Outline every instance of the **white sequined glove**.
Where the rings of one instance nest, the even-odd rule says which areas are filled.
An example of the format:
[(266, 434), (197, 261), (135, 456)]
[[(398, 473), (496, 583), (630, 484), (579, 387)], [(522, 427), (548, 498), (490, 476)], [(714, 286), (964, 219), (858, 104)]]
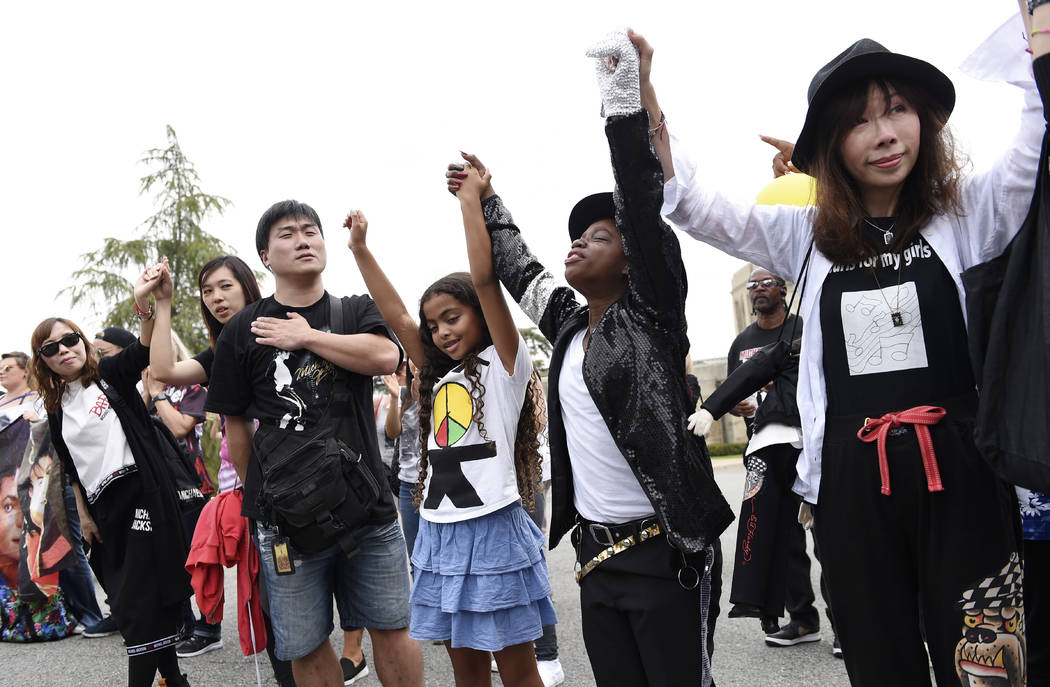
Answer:
[(688, 420), (688, 428), (696, 435), (702, 437), (708, 434), (713, 424), (714, 419), (710, 412), (703, 408), (698, 408), (695, 413), (690, 416)]
[(595, 58), (595, 69), (603, 103), (602, 116), (607, 117), (629, 115), (642, 109), (639, 79), (639, 56), (637, 50), (628, 37), (626, 30), (620, 30), (609, 34), (587, 51), (586, 56)]

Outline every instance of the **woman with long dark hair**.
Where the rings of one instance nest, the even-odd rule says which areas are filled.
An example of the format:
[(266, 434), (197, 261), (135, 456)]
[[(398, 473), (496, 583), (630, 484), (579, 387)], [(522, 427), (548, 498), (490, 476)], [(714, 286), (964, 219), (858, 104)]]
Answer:
[[(74, 485), (84, 535), (92, 544), (90, 562), (109, 599), (128, 652), (128, 687), (149, 687), (158, 669), (169, 687), (189, 685), (179, 670), (175, 649), (181, 623), (181, 604), (190, 594), (189, 577), (184, 568), (187, 552), (174, 485), (165, 463), (158, 435), (135, 386), (148, 362), (149, 350), (138, 340), (117, 354), (98, 360), (82, 330), (68, 319), (52, 317), (41, 322), (32, 333), (33, 371), (48, 417), (52, 443)], [(153, 311), (145, 285), (156, 279), (163, 266), (147, 268), (136, 284), (136, 309), (143, 321), (143, 340), (151, 336)]]
[[(947, 123), (955, 102), (954, 86), (942, 72), (924, 61), (894, 53), (868, 38), (856, 42), (819, 71), (809, 87), (809, 109), (792, 157), (794, 165), (817, 179), (816, 208), (735, 204), (702, 188), (679, 146), (664, 139), (657, 148), (666, 172), (664, 214), (696, 238), (783, 275), (798, 275), (802, 315), (807, 323), (802, 342), (798, 394), (804, 449), (798, 463), (795, 489), (810, 505), (847, 670), (854, 685), (929, 684), (929, 667), (922, 629), (938, 684), (1024, 684), (1026, 665), (1018, 522), (1014, 495), (975, 448), (973, 432), (977, 392), (968, 354), (961, 271), (999, 255), (1021, 226), (1032, 197), (1045, 121), (1034, 83), (1050, 76), (1050, 7), (1038, 7), (1032, 25), (1005, 24), (969, 61), (987, 73), (1008, 65), (1009, 79), (1027, 89), (1020, 133), (1010, 151), (986, 173), (963, 178)], [(1022, 33), (1033, 37), (1035, 80), (1030, 69)]]

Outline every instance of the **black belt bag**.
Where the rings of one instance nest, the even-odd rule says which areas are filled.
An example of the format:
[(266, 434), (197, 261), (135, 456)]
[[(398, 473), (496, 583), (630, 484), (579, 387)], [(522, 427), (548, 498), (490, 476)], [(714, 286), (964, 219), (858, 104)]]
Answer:
[(380, 495), (378, 482), (361, 455), (333, 434), (331, 426), (312, 432), (296, 432), (260, 423), (253, 440), (253, 447), (263, 472), (263, 481), (258, 504), (266, 522), (290, 539), (295, 548), (305, 553), (317, 553), (337, 543), (348, 556), (353, 555), (358, 547), (353, 531), (366, 523)]

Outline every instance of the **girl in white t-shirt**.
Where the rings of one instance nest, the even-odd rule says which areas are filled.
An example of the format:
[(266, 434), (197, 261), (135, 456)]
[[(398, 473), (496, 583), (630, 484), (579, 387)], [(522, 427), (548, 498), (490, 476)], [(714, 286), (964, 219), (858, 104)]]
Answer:
[(530, 390), (532, 364), (527, 346), (517, 330), (492, 267), (491, 246), (481, 213), (479, 194), (488, 182), (473, 169), (457, 194), (462, 205), (471, 273), (453, 273), (432, 284), (420, 299), (420, 324), (416, 323), (366, 246), (367, 221), (357, 210), (346, 221), (351, 228), (350, 245), (373, 299), (420, 371), (420, 472), (415, 497), (421, 516), (412, 558), (414, 573), (410, 635), (417, 640), (444, 640), (459, 684), (490, 685), (488, 652), (493, 653), (504, 683), (541, 687), (532, 642), (542, 635), (542, 626), (556, 623), (543, 548), (543, 536), (521, 505), (531, 507), (541, 474), (535, 394)]

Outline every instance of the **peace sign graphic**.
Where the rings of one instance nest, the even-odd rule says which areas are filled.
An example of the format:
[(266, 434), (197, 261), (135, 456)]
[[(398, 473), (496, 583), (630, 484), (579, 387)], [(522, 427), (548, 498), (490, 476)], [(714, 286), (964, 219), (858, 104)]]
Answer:
[(435, 432), (435, 439), (438, 445), (443, 448), (455, 445), (467, 431), (472, 420), (473, 412), (473, 402), (470, 394), (465, 387), (458, 383), (450, 382), (443, 385), (437, 392), (433, 406), (433, 412)]

